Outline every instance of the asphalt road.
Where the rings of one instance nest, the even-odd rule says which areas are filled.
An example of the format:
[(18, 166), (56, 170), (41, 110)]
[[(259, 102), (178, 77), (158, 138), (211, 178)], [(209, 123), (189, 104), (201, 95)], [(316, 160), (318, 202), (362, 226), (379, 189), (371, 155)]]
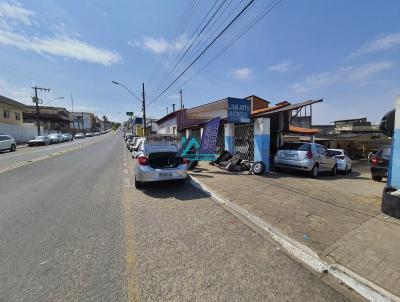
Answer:
[(0, 151), (0, 171), (7, 169), (11, 166), (17, 164), (29, 161), (35, 160), (35, 159), (47, 156), (57, 154), (57, 152), (61, 152), (71, 148), (80, 148), (91, 144), (95, 142), (100, 141), (106, 138), (112, 134), (108, 133), (103, 135), (95, 137), (90, 137), (83, 139), (77, 139), (73, 141), (69, 142), (65, 142), (57, 144), (45, 146), (39, 146), (18, 148), (15, 152), (4, 151)]
[(347, 301), (346, 297), (326, 283), (325, 278), (312, 273), (290, 258), (272, 243), (189, 184), (184, 185), (164, 184), (138, 191), (133, 186), (132, 161), (119, 135), (111, 134), (94, 143), (79, 149), (0, 173), (0, 301)]

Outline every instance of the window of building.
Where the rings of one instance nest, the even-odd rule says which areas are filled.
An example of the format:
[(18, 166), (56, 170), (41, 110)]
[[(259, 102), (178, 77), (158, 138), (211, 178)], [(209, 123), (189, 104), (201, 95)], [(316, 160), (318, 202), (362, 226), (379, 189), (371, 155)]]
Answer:
[(15, 119), (17, 120), (21, 120), (21, 114), (18, 112), (16, 112), (15, 115)]
[(5, 119), (9, 119), (11, 114), (11, 111), (9, 110), (3, 110), (3, 115)]

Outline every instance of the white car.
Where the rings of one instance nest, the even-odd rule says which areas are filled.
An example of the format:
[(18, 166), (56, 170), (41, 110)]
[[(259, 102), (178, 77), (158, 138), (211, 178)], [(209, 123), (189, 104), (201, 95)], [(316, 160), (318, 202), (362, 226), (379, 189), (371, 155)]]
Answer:
[(179, 155), (179, 137), (172, 135), (153, 135), (146, 138), (144, 142), (143, 154), (139, 155), (137, 158), (137, 162), (135, 165), (135, 187), (139, 189), (142, 188), (144, 183), (167, 181), (177, 181), (184, 183), (187, 177), (188, 161)]
[(75, 135), (75, 139), (84, 139), (85, 138), (85, 134), (81, 133), (76, 133)]
[(131, 149), (132, 158), (136, 158), (138, 156), (143, 153), (144, 149), (144, 144), (146, 140), (145, 138), (138, 138), (137, 140), (136, 138), (135, 144)]
[(16, 150), (16, 143), (14, 139), (10, 136), (8, 135), (0, 134), (0, 149), (1, 151), (5, 150), (9, 150), (12, 152)]
[(334, 154), (337, 164), (337, 170), (346, 174), (346, 173), (351, 172), (352, 168), (352, 162), (346, 151), (342, 149), (328, 149), (328, 151), (332, 154)]

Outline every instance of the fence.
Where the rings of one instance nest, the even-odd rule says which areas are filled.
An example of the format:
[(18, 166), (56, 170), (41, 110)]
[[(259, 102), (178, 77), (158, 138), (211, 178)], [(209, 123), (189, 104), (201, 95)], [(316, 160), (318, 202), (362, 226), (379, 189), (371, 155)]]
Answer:
[(254, 126), (253, 122), (248, 124), (236, 125), (234, 127), (234, 147), (235, 155), (244, 160), (254, 161)]

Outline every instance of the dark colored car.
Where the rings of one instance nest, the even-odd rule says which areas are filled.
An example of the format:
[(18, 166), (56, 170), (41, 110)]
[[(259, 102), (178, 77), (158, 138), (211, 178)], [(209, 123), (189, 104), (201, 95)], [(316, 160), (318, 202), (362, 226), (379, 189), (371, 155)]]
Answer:
[(389, 160), (390, 160), (391, 152), (391, 146), (385, 146), (380, 149), (373, 155), (372, 156), (370, 161), (371, 163), (371, 171), (372, 179), (375, 181), (381, 181), (384, 177), (386, 178), (388, 174)]

